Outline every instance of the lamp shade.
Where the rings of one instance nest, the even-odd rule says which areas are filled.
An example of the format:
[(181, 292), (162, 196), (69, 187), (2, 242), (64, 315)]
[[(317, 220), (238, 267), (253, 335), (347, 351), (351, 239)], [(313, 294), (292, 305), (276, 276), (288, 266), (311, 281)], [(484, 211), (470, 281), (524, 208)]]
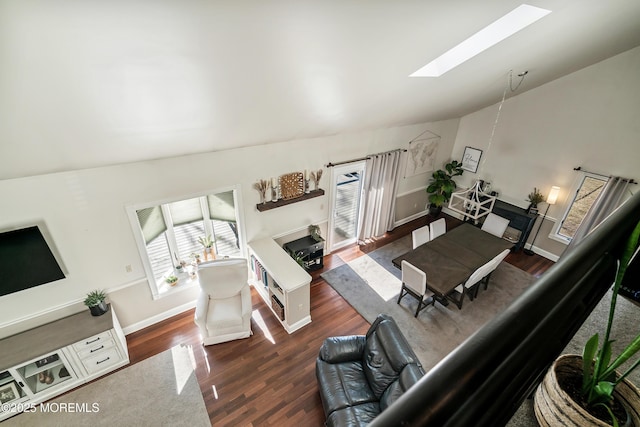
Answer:
[(552, 186), (549, 193), (547, 198), (546, 201), (549, 205), (552, 205), (556, 203), (560, 191), (560, 187), (556, 186)]

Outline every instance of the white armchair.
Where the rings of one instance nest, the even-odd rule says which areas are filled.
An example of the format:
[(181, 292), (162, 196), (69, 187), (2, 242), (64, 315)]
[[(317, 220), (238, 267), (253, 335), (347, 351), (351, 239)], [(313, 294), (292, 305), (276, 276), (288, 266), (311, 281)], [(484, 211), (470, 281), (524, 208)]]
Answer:
[(248, 282), (248, 269), (246, 259), (235, 258), (217, 260), (201, 264), (198, 271), (201, 293), (197, 300), (194, 320), (200, 329), (203, 345), (209, 345), (249, 337), (252, 333), (250, 320), (252, 312), (251, 294)]

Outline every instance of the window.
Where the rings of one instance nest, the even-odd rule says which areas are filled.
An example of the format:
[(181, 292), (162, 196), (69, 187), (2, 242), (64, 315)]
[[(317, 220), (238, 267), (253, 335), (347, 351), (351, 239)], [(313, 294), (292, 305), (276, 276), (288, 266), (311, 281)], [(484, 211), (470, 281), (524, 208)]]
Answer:
[(570, 242), (586, 214), (600, 194), (607, 180), (590, 174), (585, 174), (579, 184), (575, 192), (575, 196), (571, 201), (561, 221), (557, 227), (556, 236), (564, 242)]
[[(226, 256), (233, 257), (240, 257), (242, 253), (238, 233), (236, 190), (227, 190), (181, 200), (168, 201), (147, 206), (128, 207), (128, 211), (154, 298), (167, 293), (173, 289), (196, 284), (195, 280), (186, 272), (177, 273), (176, 266), (182, 263), (192, 270), (197, 263), (196, 258), (204, 259), (204, 248), (199, 240), (210, 235), (214, 243), (214, 253), (217, 258)], [(165, 279), (172, 275), (177, 275), (180, 279), (175, 287), (170, 286)]]

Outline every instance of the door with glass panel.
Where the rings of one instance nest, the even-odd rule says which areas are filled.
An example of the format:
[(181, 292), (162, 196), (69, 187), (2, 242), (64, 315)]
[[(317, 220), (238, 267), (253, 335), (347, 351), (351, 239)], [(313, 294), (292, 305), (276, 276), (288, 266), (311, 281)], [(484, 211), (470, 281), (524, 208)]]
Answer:
[(354, 243), (357, 241), (357, 237), (360, 213), (362, 184), (364, 177), (364, 170), (365, 162), (359, 162), (338, 166), (332, 167), (332, 187), (331, 212), (329, 220), (329, 243), (331, 251), (341, 248)]

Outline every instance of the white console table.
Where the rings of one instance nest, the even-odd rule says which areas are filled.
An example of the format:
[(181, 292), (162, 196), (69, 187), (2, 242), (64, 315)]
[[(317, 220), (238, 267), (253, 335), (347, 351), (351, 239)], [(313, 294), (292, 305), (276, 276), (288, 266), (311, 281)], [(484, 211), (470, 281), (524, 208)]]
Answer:
[(0, 340), (0, 414), (0, 420), (4, 419), (114, 370), (129, 363), (129, 358), (126, 340), (115, 313), (111, 307), (103, 316), (92, 316), (88, 310)]
[(252, 273), (250, 282), (262, 297), (272, 311), (280, 321), (287, 332), (291, 333), (311, 322), (310, 309), (310, 288), (311, 276), (294, 260), (271, 238), (266, 238), (253, 241), (249, 243), (250, 260)]

